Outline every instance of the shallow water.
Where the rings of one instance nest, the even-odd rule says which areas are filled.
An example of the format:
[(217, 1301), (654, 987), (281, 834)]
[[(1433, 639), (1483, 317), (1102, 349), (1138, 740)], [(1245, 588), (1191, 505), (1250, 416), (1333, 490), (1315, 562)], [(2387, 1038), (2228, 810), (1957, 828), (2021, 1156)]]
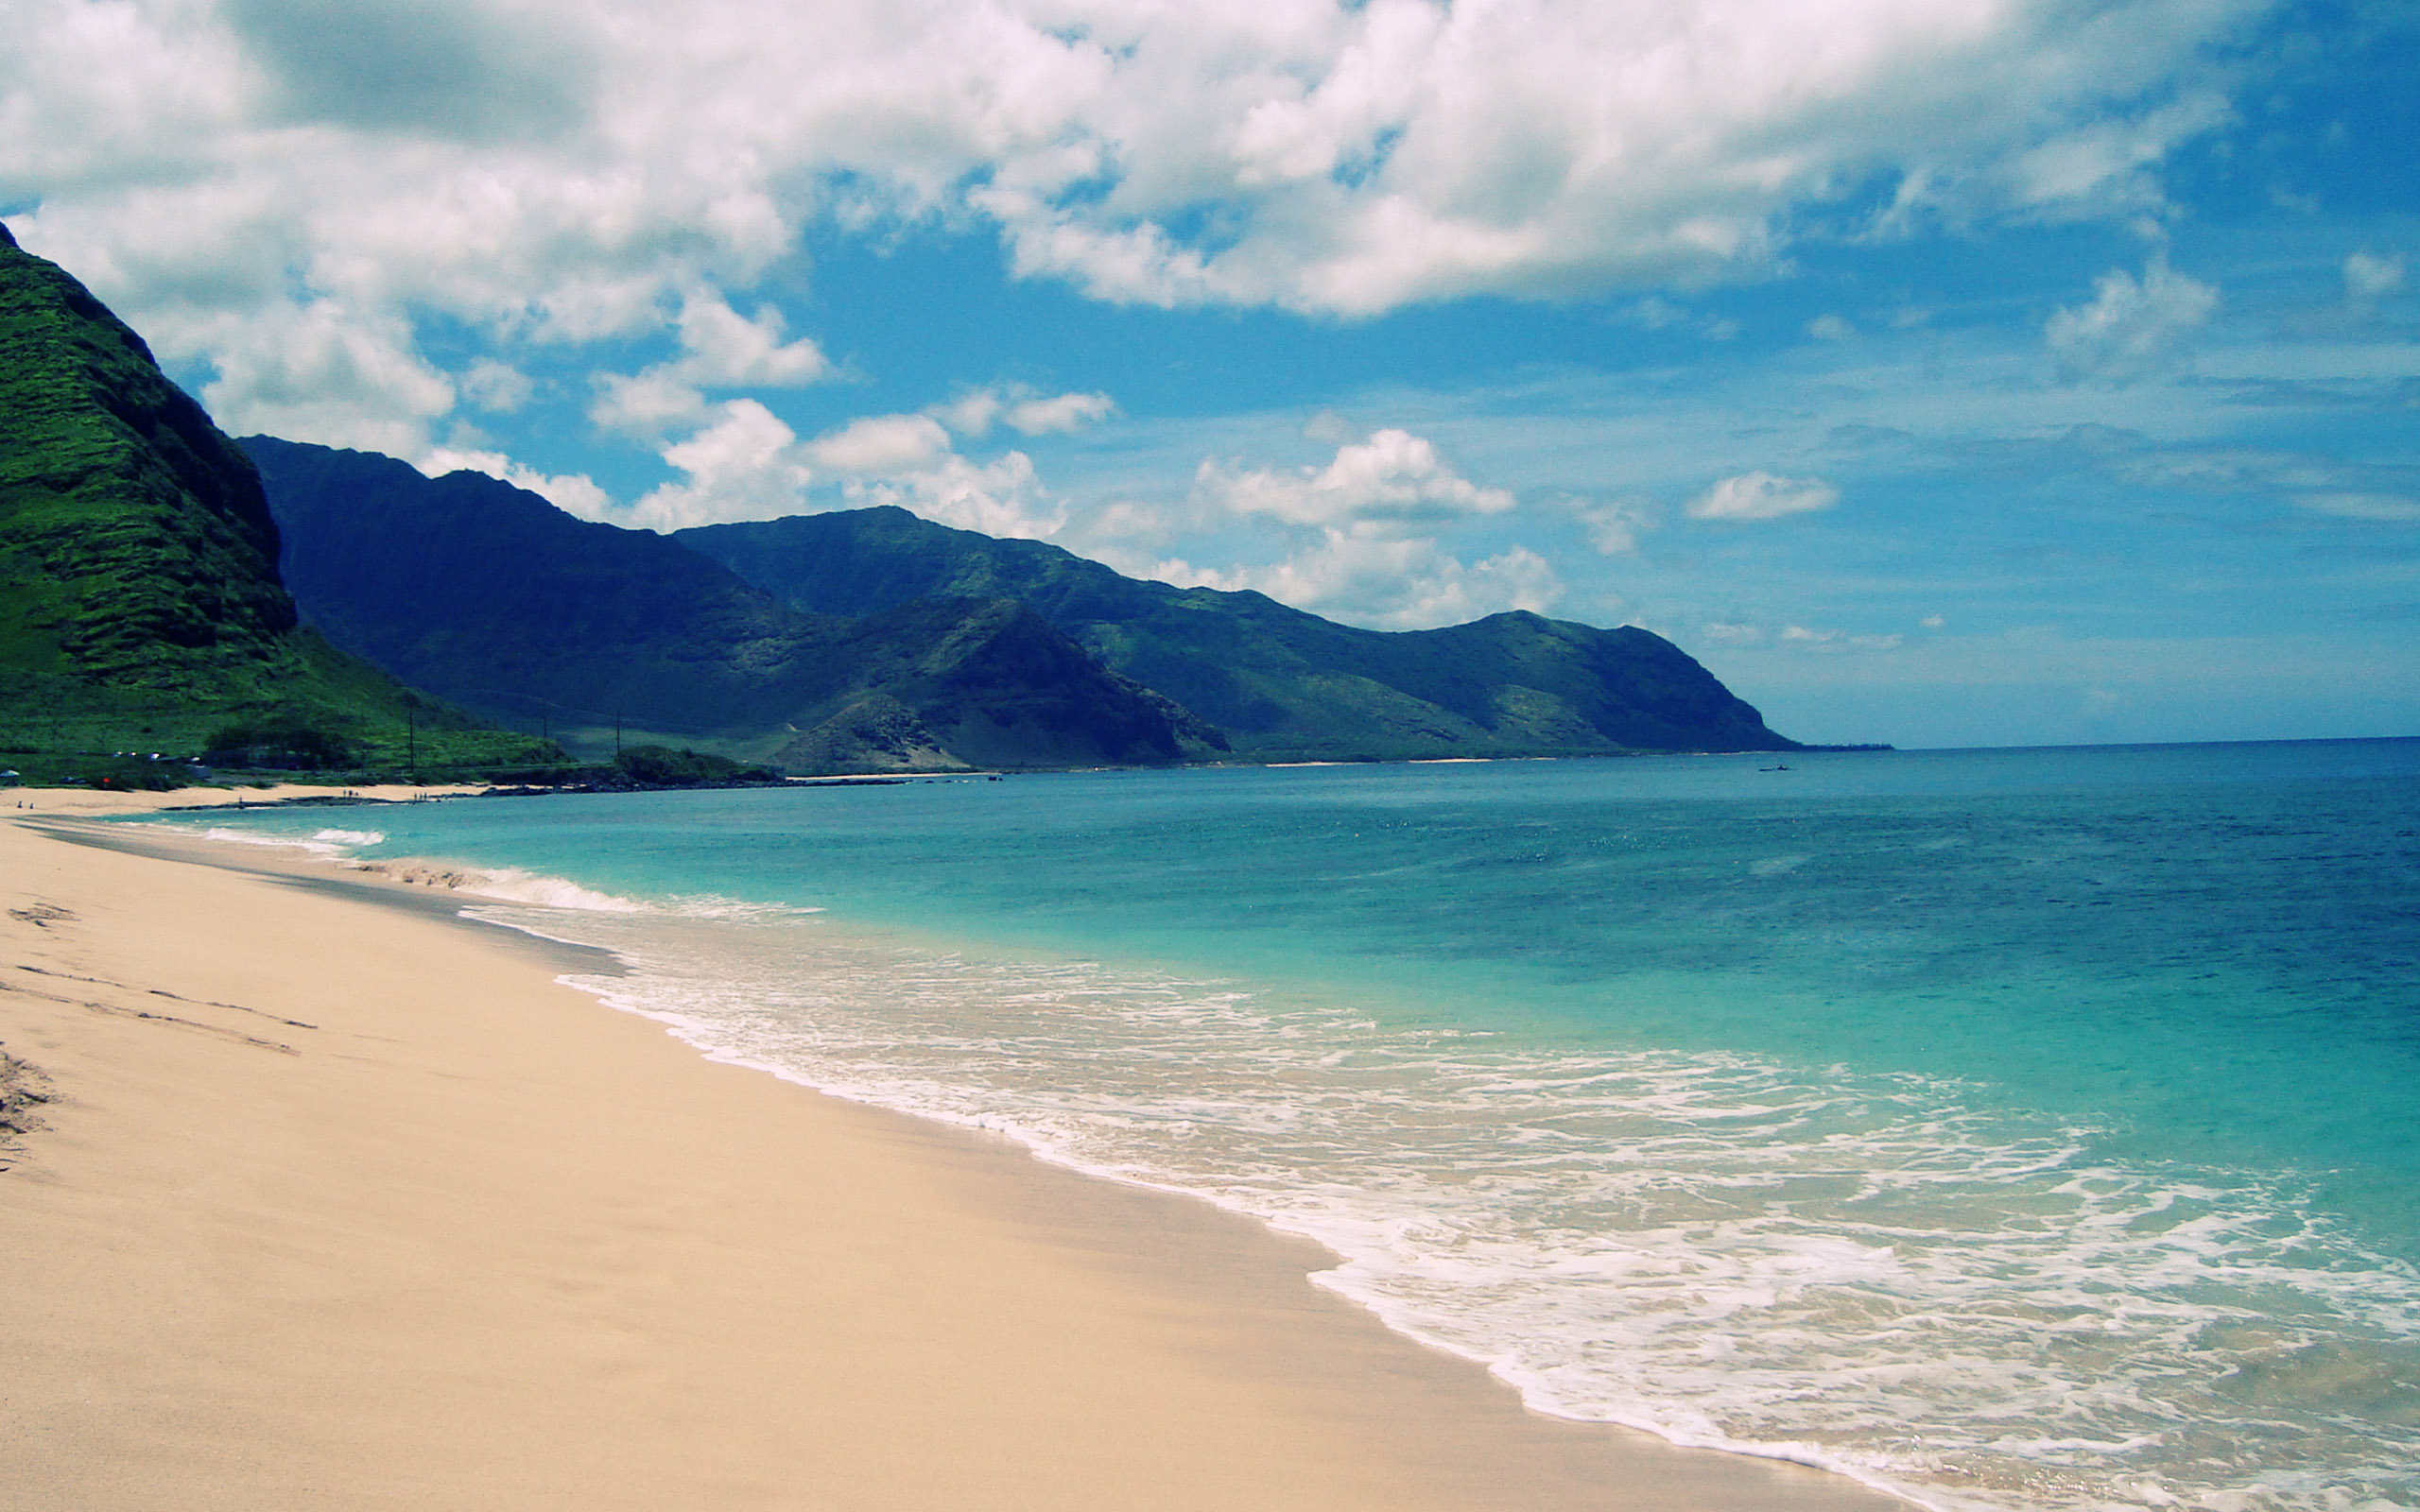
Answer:
[(490, 871), (483, 917), (622, 953), (634, 973), (586, 985), (716, 1051), (871, 1101), (1009, 1131), (1069, 1164), (1201, 1194), (1326, 1242), (1344, 1261), (1322, 1279), (1414, 1335), (1486, 1361), (1541, 1409), (1831, 1466), (1946, 1507), (2378, 1507), (2420, 1503), (2420, 741), (1968, 752), (1765, 757), (1089, 774), (862, 787), (500, 800), (164, 820), (366, 856), (432, 857)]

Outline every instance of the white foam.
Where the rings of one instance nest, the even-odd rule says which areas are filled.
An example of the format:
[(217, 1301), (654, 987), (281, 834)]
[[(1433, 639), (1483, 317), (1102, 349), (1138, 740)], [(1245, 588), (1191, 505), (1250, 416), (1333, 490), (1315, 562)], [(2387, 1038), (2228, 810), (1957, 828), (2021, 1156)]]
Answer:
[(1546, 1054), (1457, 1033), (1383, 1027), (1351, 1005), (1277, 1002), (1222, 984), (1045, 959), (977, 959), (797, 919), (546, 913), (500, 906), (480, 916), (618, 953), (632, 975), (574, 981), (614, 1005), (656, 1019), (708, 1055), (838, 1094), (1019, 1139), (1046, 1159), (1097, 1175), (1202, 1197), (1325, 1245), (1340, 1262), (1316, 1279), (1408, 1335), (1483, 1363), (1539, 1410), (1836, 1470), (1938, 1508), (2078, 1512), (2161, 1504), (2238, 1504), (2260, 1512), (2402, 1504), (2420, 1472), (2420, 1427), (2349, 1415), (2325, 1400), (2236, 1401), (2226, 1383), (2266, 1360), (2332, 1349), (2352, 1381), (2420, 1350), (2420, 1274), (2361, 1248), (2288, 1183), (2221, 1171), (2135, 1168), (2095, 1160), (2089, 1131), (1976, 1109), (1956, 1086), (1904, 1076), (1806, 1075), (1751, 1057), (1616, 1051)]
[(377, 832), (323, 829), (307, 837), (272, 834), (223, 827), (215, 827), (204, 831), (204, 839), (264, 847), (300, 850), (322, 858), (334, 859), (346, 857), (362, 849), (382, 843), (387, 836)]
[(498, 901), (562, 910), (630, 914), (645, 911), (645, 905), (629, 899), (590, 889), (563, 878), (534, 873), (512, 868), (465, 869), (456, 889)]
[[(641, 913), (652, 906), (634, 900), (589, 888), (565, 878), (531, 872), (519, 868), (490, 868), (424, 857), (391, 857), (367, 861), (356, 859), (358, 851), (386, 843), (384, 832), (322, 828), (306, 837), (216, 826), (203, 832), (206, 839), (300, 851), (321, 859), (350, 863), (351, 868), (405, 882), (514, 903), (555, 909), (605, 913)], [(698, 918), (741, 918), (759, 913), (788, 915), (798, 912), (717, 898), (679, 901), (671, 908)]]

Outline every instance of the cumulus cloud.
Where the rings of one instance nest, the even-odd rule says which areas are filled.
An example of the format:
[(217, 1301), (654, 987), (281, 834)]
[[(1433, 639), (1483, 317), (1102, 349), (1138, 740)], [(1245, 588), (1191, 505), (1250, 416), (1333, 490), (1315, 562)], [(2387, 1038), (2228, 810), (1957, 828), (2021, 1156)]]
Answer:
[(438, 0), (222, 0), (218, 12), (260, 71), (261, 108), (275, 119), (334, 122), (365, 129), (433, 132), (466, 140), (495, 139), (568, 124), (586, 105), (585, 46), (564, 20), (529, 8), (488, 7)]
[(591, 419), (601, 427), (642, 437), (657, 435), (671, 427), (700, 422), (707, 412), (705, 390), (799, 387), (827, 376), (831, 367), (817, 344), (808, 338), (784, 341), (786, 321), (778, 310), (764, 306), (752, 317), (742, 317), (713, 290), (692, 290), (683, 301), (675, 323), (683, 355), (631, 375), (606, 374), (599, 378), (599, 396), (591, 407)]
[(222, 314), (193, 317), (181, 310), (153, 324), (161, 345), (210, 351), (216, 372), (199, 396), (220, 424), (234, 434), (263, 433), (324, 444), (412, 455), (425, 447), (430, 421), (453, 409), (457, 394), (451, 382), (417, 353), (407, 323), (399, 317), (369, 315), (332, 299), (308, 302), (274, 301), (241, 318)]
[[(864, 416), (805, 440), (755, 399), (742, 398), (708, 404), (691, 390), (681, 402), (687, 435), (660, 446), (660, 456), (683, 476), (649, 492), (615, 519), (664, 531), (700, 524), (769, 518), (831, 508), (895, 505), (940, 523), (999, 536), (1046, 539), (1067, 526), (1069, 507), (1045, 487), (1029, 456), (1013, 449), (988, 459), (969, 458), (955, 449), (951, 427), (937, 416), (950, 405), (925, 411)], [(643, 374), (610, 389), (602, 402), (636, 408), (658, 402), (658, 388)], [(498, 457), (463, 463), (505, 475)], [(512, 480), (546, 492), (516, 473)]]
[[(795, 448), (800, 460), (839, 480), (839, 500), (851, 507), (893, 504), (939, 523), (996, 536), (1041, 539), (1057, 534), (1067, 523), (1067, 507), (1045, 488), (1029, 456), (1013, 449), (985, 462), (968, 458), (954, 449), (951, 429), (964, 429), (970, 400), (998, 397), (989, 392), (923, 412), (862, 417)], [(962, 425), (947, 426), (936, 415), (956, 409)]]
[(1515, 507), (1510, 491), (1478, 485), (1447, 466), (1430, 441), (1398, 428), (1386, 428), (1360, 441), (1342, 445), (1327, 466), (1290, 470), (1247, 469), (1205, 458), (1197, 471), (1195, 495), (1210, 507), (1236, 515), (1264, 517), (1288, 525), (1320, 526), (1359, 520), (1418, 520), (1502, 513)]
[(1175, 559), (1158, 563), (1148, 575), (1180, 585), (1257, 590), (1282, 602), (1365, 627), (1392, 629), (1424, 628), (1464, 622), (1509, 610), (1548, 610), (1563, 596), (1564, 587), (1548, 561), (1518, 545), (1475, 563), (1463, 563), (1432, 539), (1401, 537), (1374, 529), (1327, 527), (1308, 546), (1273, 564), (1214, 572)]
[(909, 472), (927, 466), (951, 449), (948, 434), (942, 424), (925, 414), (864, 417), (816, 439), (806, 450), (813, 462), (831, 471), (852, 474), (889, 474)]
[(997, 537), (1046, 539), (1058, 534), (1068, 521), (1065, 506), (1047, 493), (1027, 454), (1012, 450), (985, 463), (951, 453), (923, 467), (877, 479), (852, 480), (844, 489), (845, 497), (855, 506), (895, 505), (942, 524)]
[(771, 518), (804, 511), (805, 491), (814, 477), (790, 427), (753, 399), (737, 399), (719, 404), (709, 423), (685, 439), (664, 448), (663, 458), (683, 475), (681, 481), (662, 485), (644, 495), (631, 510), (630, 524), (664, 531), (725, 521)]
[(815, 381), (828, 373), (829, 365), (817, 344), (806, 338), (785, 342), (785, 318), (777, 309), (764, 305), (753, 317), (742, 318), (718, 294), (699, 290), (684, 299), (676, 325), (686, 354), (670, 369), (675, 375), (706, 387), (795, 387)]
[[(1430, 627), (1512, 609), (1546, 610), (1562, 597), (1564, 586), (1544, 558), (1517, 544), (1470, 562), (1436, 539), (1436, 526), (1474, 524), (1513, 510), (1517, 502), (1510, 490), (1480, 485), (1455, 470), (1427, 439), (1392, 426), (1359, 436), (1339, 417), (1323, 410), (1306, 425), (1306, 435), (1339, 443), (1329, 462), (1291, 469), (1249, 468), (1233, 459), (1203, 458), (1184, 508), (1122, 500), (1075, 525), (1073, 534), (1097, 555), (1133, 573), (1184, 585), (1256, 590), (1287, 603), (1361, 625), (1389, 628)], [(1177, 558), (1152, 559), (1137, 546), (1167, 541), (1181, 521), (1198, 528), (1244, 524), (1278, 531), (1287, 554), (1275, 561), (1219, 569)], [(1564, 501), (1584, 524), (1598, 516), (1606, 531), (1644, 527), (1645, 516), (1625, 513), (1632, 506)]]
[(2205, 323), (2219, 302), (2217, 287), (2171, 270), (2163, 256), (2152, 257), (2139, 281), (2123, 269), (2114, 269), (2095, 281), (2096, 297), (2088, 304), (2057, 310), (2045, 326), (2045, 338), (2063, 373), (2071, 380), (2091, 379), (2121, 384), (2148, 375), (2173, 361), (2190, 336)]
[[(694, 390), (806, 381), (821, 353), (697, 291), (749, 289), (818, 227), (847, 234), (923, 222), (997, 235), (1015, 267), (1113, 301), (1267, 306), (1353, 316), (1473, 294), (1548, 298), (1763, 273), (1800, 226), (1821, 225), (1871, 185), (1896, 183), (1895, 219), (2134, 214), (2157, 200), (2160, 162), (2226, 113), (2199, 77), (2206, 53), (2266, 0), (2104, 0), (2101, 4), (1747, 0), (1613, 7), (1583, 0), (1308, 0), (1279, 7), (1161, 6), (1143, 0), (1018, 0), (901, 7), (885, 0), (19, 0), (0, 9), (0, 167), (28, 248), (69, 263), (144, 330), (172, 330), (169, 357), (241, 367), (239, 330), (285, 302), (329, 316), (424, 367), (411, 326), (431, 316), (515, 340), (578, 344), (678, 329)], [(315, 436), (424, 433), (433, 389), (369, 382), (327, 402)], [(1076, 418), (1072, 405), (1007, 421), (1045, 431)]]
[(1692, 519), (1721, 521), (1761, 521), (1827, 509), (1839, 501), (1839, 490), (1823, 480), (1781, 477), (1762, 471), (1754, 471), (1720, 480), (1687, 503), (1685, 512)]

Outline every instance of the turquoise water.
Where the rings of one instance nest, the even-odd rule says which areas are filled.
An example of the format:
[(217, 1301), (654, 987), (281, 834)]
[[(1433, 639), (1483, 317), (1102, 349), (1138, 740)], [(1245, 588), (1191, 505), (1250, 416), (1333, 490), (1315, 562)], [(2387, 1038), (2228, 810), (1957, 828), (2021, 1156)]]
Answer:
[(1413, 1335), (1485, 1361), (1540, 1409), (1830, 1466), (1947, 1508), (2420, 1506), (2420, 741), (1999, 751), (1761, 757), (1105, 773), (860, 787), (494, 800), (169, 820), (367, 858), (422, 857), (481, 869), (482, 917), (619, 951), (633, 973), (587, 985), (717, 1053), (873, 1102), (1006, 1131), (1071, 1165), (1202, 1195), (1330, 1244), (1343, 1261), (1321, 1279)]

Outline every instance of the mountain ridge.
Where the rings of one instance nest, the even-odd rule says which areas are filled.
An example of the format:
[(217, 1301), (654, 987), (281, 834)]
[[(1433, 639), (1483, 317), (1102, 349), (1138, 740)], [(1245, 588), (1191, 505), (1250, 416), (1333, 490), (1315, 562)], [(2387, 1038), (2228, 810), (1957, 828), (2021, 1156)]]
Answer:
[(1226, 730), (1238, 754), (1263, 759), (1618, 753), (1626, 750), (1799, 749), (1685, 653), (1643, 628), (1606, 629), (1515, 610), (1434, 630), (1379, 631), (1340, 625), (1254, 593), (1189, 588), (1133, 578), (1046, 542), (997, 539), (932, 523), (894, 506), (681, 529), (672, 538), (730, 567), (739, 577), (807, 612), (866, 613), (919, 595), (993, 593), (1025, 602), (1112, 668), (1168, 696)]
[[(891, 770), (882, 752), (913, 748), (926, 766), (1155, 765), (1223, 748), (1223, 735), (1167, 700), (1109, 671), (1033, 612), (1011, 601), (954, 597), (890, 606), (876, 615), (838, 616), (794, 610), (667, 537), (575, 518), (536, 495), (475, 471), (431, 479), (395, 458), (253, 436), (241, 442), (262, 469), (285, 540), (284, 565), (305, 616), (338, 644), (477, 712), (527, 726), (559, 714), (576, 730), (609, 721), (644, 728), (649, 738), (699, 741), (802, 770)], [(845, 737), (856, 722), (841, 717), (870, 698), (880, 702), (873, 741)]]

